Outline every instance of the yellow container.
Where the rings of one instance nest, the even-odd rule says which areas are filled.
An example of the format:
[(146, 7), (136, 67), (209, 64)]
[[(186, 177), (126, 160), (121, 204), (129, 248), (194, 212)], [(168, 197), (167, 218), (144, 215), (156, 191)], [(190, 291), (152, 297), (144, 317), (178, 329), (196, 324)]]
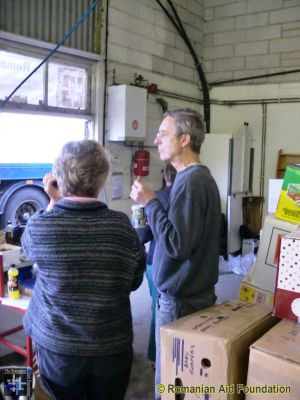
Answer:
[(11, 266), (11, 267), (8, 271), (8, 297), (12, 299), (18, 299), (20, 296), (19, 285), (18, 278), (19, 272), (17, 268), (14, 267), (16, 266)]

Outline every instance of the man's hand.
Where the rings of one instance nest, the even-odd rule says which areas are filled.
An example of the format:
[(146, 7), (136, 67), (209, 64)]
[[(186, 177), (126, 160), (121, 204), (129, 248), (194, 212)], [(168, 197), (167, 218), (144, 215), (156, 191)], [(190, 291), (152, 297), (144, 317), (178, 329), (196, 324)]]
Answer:
[(144, 206), (151, 200), (156, 197), (154, 191), (153, 191), (138, 180), (135, 180), (132, 186), (130, 196), (135, 202)]

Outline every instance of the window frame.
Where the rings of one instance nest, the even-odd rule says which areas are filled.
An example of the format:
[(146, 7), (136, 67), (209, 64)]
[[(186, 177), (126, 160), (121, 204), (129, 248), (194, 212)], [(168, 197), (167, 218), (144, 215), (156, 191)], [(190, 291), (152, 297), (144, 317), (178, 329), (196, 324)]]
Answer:
[[(72, 67), (84, 68), (87, 73), (87, 87), (86, 110), (81, 110), (50, 106), (46, 104), (40, 104), (36, 105), (9, 101), (3, 110), (7, 112), (22, 112), (62, 115), (88, 119), (94, 123), (95, 115), (95, 84), (96, 79), (95, 75), (96, 65), (100, 62), (104, 60), (104, 56), (62, 46), (47, 61), (44, 70), (43, 88), (44, 96), (43, 103), (48, 97), (48, 67), (49, 63), (61, 64)], [(0, 49), (4, 51), (31, 57), (37, 57), (43, 60), (55, 46), (49, 43), (4, 32), (0, 32)], [(21, 83), (17, 82), (16, 86)]]

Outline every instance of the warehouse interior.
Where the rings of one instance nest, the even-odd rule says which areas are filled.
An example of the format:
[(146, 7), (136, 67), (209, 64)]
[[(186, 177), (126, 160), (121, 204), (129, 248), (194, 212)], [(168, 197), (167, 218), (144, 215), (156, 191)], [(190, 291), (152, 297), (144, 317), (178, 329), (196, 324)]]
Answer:
[[(260, 321), (259, 336), (246, 335), (251, 345), (251, 365), (245, 362), (245, 373), (249, 387), (260, 387), (265, 383), (291, 387), (291, 393), (284, 393), (284, 399), (298, 399), (300, 395), (300, 358), (296, 348), (300, 346), (300, 295), (299, 248), (300, 124), (300, 0), (0, 0), (0, 231), (4, 230), (8, 221), (23, 227), (36, 210), (47, 207), (49, 200), (43, 190), (41, 178), (49, 170), (62, 145), (71, 140), (93, 139), (101, 143), (106, 150), (110, 165), (109, 176), (99, 198), (111, 209), (124, 212), (130, 219), (133, 201), (130, 197), (132, 184), (139, 174), (135, 170), (139, 152), (146, 152), (146, 172), (141, 179), (153, 190), (158, 191), (163, 185), (163, 165), (154, 142), (165, 111), (188, 107), (204, 115), (206, 134), (200, 153), (200, 162), (208, 166), (218, 185), (225, 224), (224, 252), (220, 255), (219, 280), (216, 286), (217, 302), (220, 306), (227, 301), (248, 302), (264, 307), (257, 313), (241, 306), (241, 321), (247, 317)], [(154, 367), (146, 357), (151, 316), (151, 299), (145, 276), (143, 283), (131, 296), (134, 333), (134, 351), (132, 372), (125, 400), (154, 399)], [(6, 331), (21, 323), (23, 315), (12, 312), (2, 299), (0, 309), (1, 331)], [(15, 353), (1, 341), (0, 346), (0, 366), (26, 365), (26, 360)], [(279, 197), (283, 187), (290, 192), (295, 204), (292, 211), (279, 210)], [(297, 272), (286, 275), (277, 268), (283, 253)], [(284, 236), (283, 242), (295, 249), (295, 254), (278, 252), (278, 235)], [(223, 377), (213, 378), (207, 371), (201, 383), (218, 385)], [(176, 324), (164, 340), (180, 338), (181, 326)], [(275, 399), (278, 393), (272, 392), (266, 396), (250, 393), (249, 399)], [(288, 314), (284, 305), (274, 302), (274, 293), (290, 302)], [(21, 347), (25, 341), (24, 331), (10, 336)], [(229, 399), (230, 393), (221, 393), (202, 399)], [(292, 169), (288, 166), (296, 164), (293, 180), (283, 183)], [(174, 362), (163, 373), (171, 380)], [(271, 313), (281, 320), (272, 329)], [(46, 394), (36, 391), (35, 398), (48, 398)], [(281, 360), (269, 369), (270, 359)], [(199, 381), (187, 380), (189, 386), (199, 385)], [(226, 369), (228, 360), (224, 358), (221, 365)], [(220, 308), (220, 315), (226, 315), (226, 309)], [(289, 283), (278, 285), (281, 278)], [(186, 394), (186, 399), (196, 398)]]

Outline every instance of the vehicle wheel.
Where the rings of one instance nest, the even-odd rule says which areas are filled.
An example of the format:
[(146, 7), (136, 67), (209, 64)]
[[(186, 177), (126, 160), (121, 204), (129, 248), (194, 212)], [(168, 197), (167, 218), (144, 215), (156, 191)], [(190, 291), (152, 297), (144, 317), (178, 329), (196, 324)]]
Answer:
[(6, 225), (7, 221), (12, 221), (13, 225), (25, 225), (30, 217), (34, 214), (37, 210), (46, 208), (49, 202), (49, 198), (43, 191), (38, 189), (34, 187), (27, 187), (18, 190), (11, 196), (5, 206), (4, 211), (2, 215), (2, 224)]

